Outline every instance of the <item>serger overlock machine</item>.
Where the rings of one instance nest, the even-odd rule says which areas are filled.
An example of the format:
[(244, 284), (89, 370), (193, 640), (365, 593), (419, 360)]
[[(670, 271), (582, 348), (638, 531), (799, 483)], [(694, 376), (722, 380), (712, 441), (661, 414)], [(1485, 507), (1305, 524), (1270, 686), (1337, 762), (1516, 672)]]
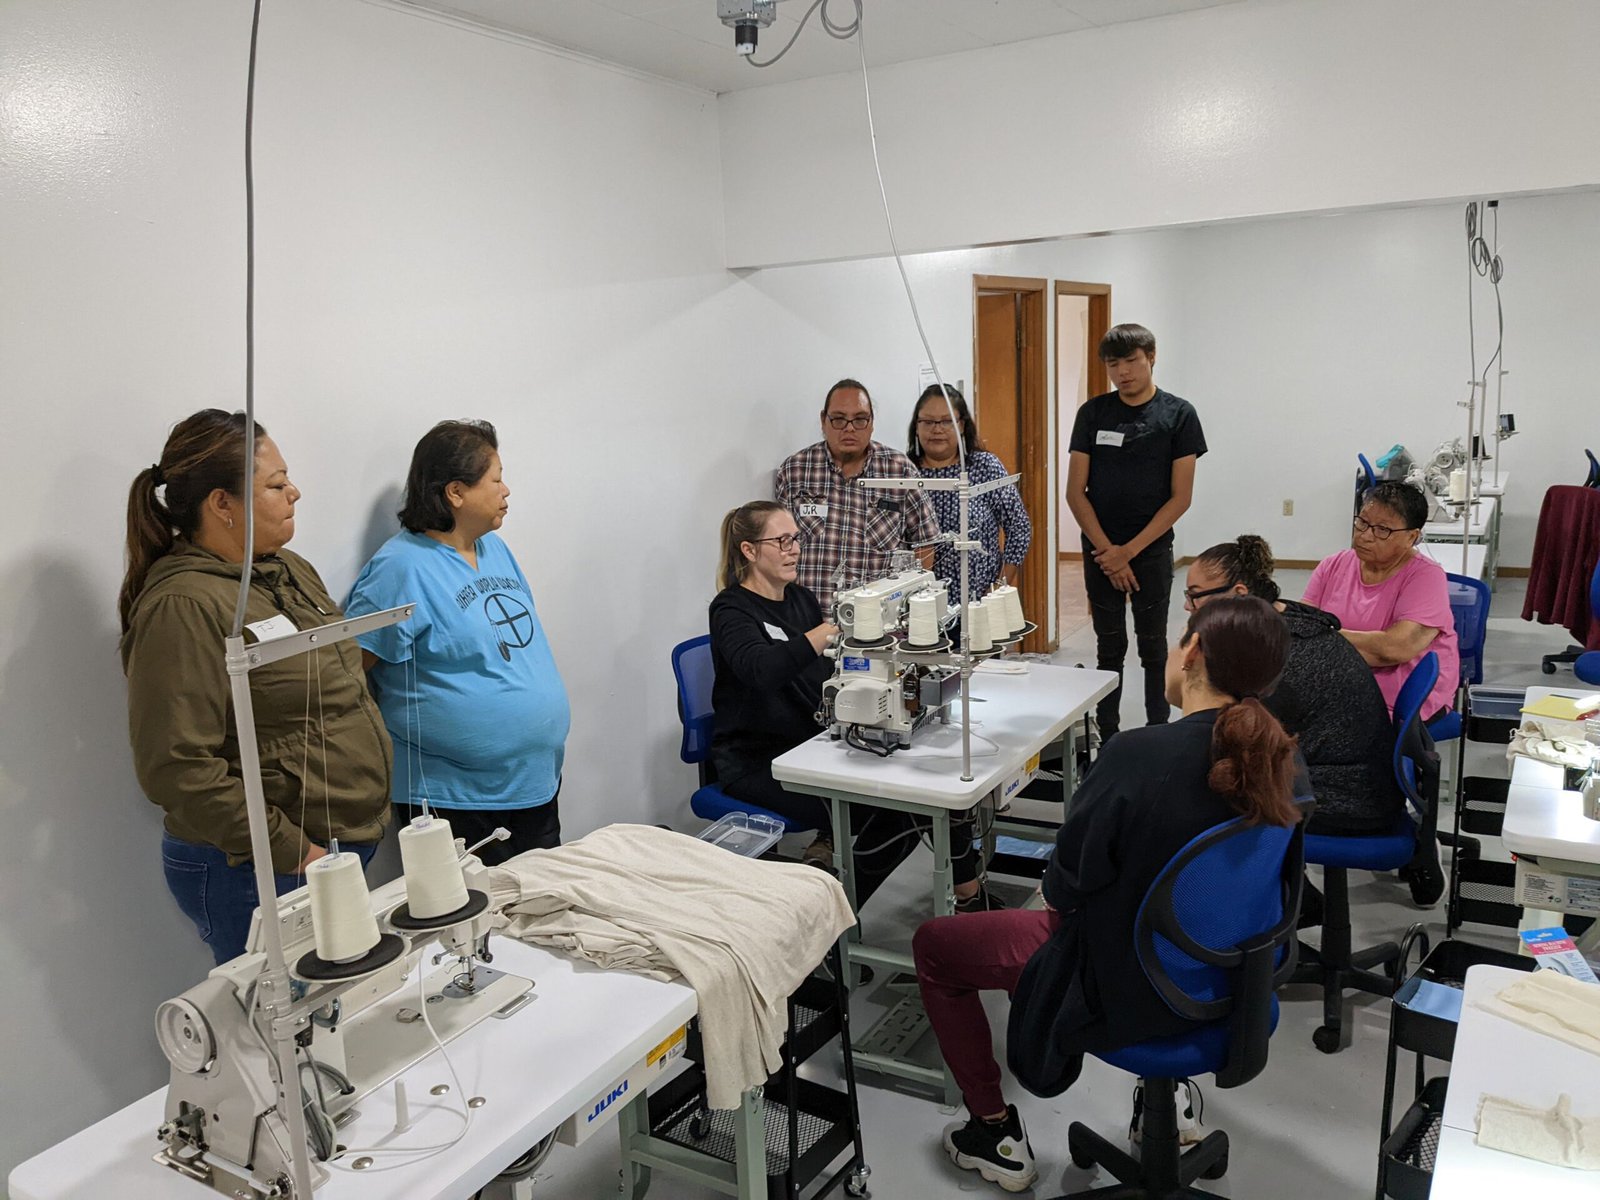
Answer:
[[(326, 961), (318, 956), (311, 889), (303, 886), (254, 916), (245, 954), (215, 968), (204, 980), (158, 1007), (157, 1038), (172, 1067), (157, 1161), (235, 1200), (308, 1200), (329, 1174), (319, 1164), (343, 1152), (337, 1135), (360, 1101), (450, 1040), (488, 1018), (510, 1016), (532, 1000), (533, 981), (492, 969), (487, 870), (459, 841), (453, 846), (466, 886), (466, 904), (427, 920), (411, 916), (404, 876), (371, 893), (371, 910), (381, 918), (376, 945), (352, 961)], [(411, 617), (412, 607), (402, 607), (248, 645), (236, 634), (226, 642), (259, 895), (273, 895), (273, 879), (248, 677), (252, 668), (314, 650)], [(396, 1129), (404, 1131), (412, 1111), (427, 1113), (445, 1105), (462, 1116), (483, 1102), (480, 1097), (408, 1097), (396, 1082)], [(415, 984), (406, 980), (429, 945), (439, 943), (434, 972)], [(352, 1168), (364, 1165), (356, 1147), (349, 1152)]]
[[(888, 576), (868, 581), (836, 580), (832, 617), (841, 634), (828, 652), (835, 658), (835, 674), (825, 682), (818, 721), (837, 741), (884, 756), (911, 744), (916, 732), (934, 722), (949, 723), (953, 706), (960, 704), (963, 780), (971, 780), (970, 676), (978, 663), (1017, 643), (1037, 627), (1028, 621), (993, 636), (990, 648), (973, 649), (971, 621), (961, 619), (970, 606), (969, 554), (984, 547), (969, 537), (969, 499), (1017, 483), (1018, 473), (973, 486), (968, 479), (963, 446), (959, 478), (858, 478), (854, 485), (876, 489), (913, 491), (954, 490), (958, 493), (959, 530), (942, 535), (929, 545), (950, 544), (957, 552), (960, 564), (958, 597), (950, 598), (948, 584), (920, 565), (915, 551), (895, 551)], [(913, 641), (911, 611), (919, 597), (924, 605), (931, 597), (935, 629), (932, 640)], [(960, 643), (952, 643), (948, 632), (960, 621)]]

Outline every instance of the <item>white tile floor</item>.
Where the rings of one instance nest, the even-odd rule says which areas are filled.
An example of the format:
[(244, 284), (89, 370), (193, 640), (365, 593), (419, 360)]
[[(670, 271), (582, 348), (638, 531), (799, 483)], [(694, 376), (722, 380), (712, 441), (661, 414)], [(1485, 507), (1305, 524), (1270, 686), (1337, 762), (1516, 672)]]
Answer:
[[(1356, 999), (1352, 1004), (1353, 1045), (1336, 1055), (1324, 1057), (1311, 1046), (1311, 1032), (1320, 1022), (1320, 1001), (1313, 991), (1288, 992), (1265, 1072), (1243, 1088), (1223, 1092), (1204, 1079), (1205, 1124), (1230, 1134), (1231, 1165), (1228, 1177), (1207, 1186), (1219, 1196), (1340, 1200), (1371, 1195), (1375, 1173), (1387, 1027), (1387, 1001)], [(952, 1166), (938, 1144), (941, 1128), (957, 1118), (930, 1101), (887, 1089), (869, 1077), (860, 1097), (873, 1194), (879, 1200), (917, 1200), (964, 1193), (1001, 1195), (1000, 1190)], [(1111, 1135), (1127, 1128), (1133, 1079), (1090, 1058), (1079, 1083), (1061, 1097), (1042, 1101), (1009, 1084), (1008, 1093), (1024, 1114), (1042, 1173), (1037, 1196), (1051, 1196), (1088, 1186), (1090, 1177), (1072, 1167), (1066, 1153), (1066, 1126), (1077, 1119)], [(1506, 579), (1493, 598), (1485, 682), (1518, 685), (1539, 682), (1539, 655), (1565, 648), (1566, 633), (1519, 620), (1524, 584)], [(1427, 912), (1414, 909), (1403, 883), (1357, 873), (1350, 887), (1357, 946), (1395, 937), (1420, 920), (1435, 939), (1443, 936), (1443, 906)], [(598, 1136), (577, 1150), (559, 1147), (538, 1179), (536, 1195), (566, 1199), (615, 1196), (618, 1180), (614, 1137)], [(920, 851), (874, 899), (867, 920), (906, 939), (928, 909)], [(716, 1194), (657, 1175), (649, 1193), (654, 1200), (701, 1200)], [(1093, 632), (1083, 628), (1064, 642), (1058, 657), (1066, 663), (1093, 662)], [(1488, 774), (1505, 769), (1497, 753), (1480, 747), (1469, 759), (1469, 773)], [(1143, 721), (1137, 683), (1124, 694), (1124, 727)], [(1472, 929), (1463, 936), (1509, 948), (1513, 939), (1507, 931)], [(1286, 571), (1280, 581), (1286, 595), (1298, 595), (1307, 573)], [(859, 1031), (876, 1011), (869, 996), (852, 1006)], [(1003, 1036), (1005, 998), (995, 994), (989, 1007), (998, 1036)], [(1175, 601), (1171, 612), (1174, 631), (1182, 626), (1182, 605)], [(1402, 1081), (1400, 1108), (1409, 1097)]]

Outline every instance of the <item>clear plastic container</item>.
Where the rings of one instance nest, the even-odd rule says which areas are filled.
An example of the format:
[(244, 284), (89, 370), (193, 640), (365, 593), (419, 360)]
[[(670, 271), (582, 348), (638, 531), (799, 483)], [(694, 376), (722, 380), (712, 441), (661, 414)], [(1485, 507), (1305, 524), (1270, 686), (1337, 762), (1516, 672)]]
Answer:
[(698, 834), (699, 838), (746, 857), (756, 858), (765, 853), (781, 839), (786, 830), (782, 822), (768, 816), (731, 811)]

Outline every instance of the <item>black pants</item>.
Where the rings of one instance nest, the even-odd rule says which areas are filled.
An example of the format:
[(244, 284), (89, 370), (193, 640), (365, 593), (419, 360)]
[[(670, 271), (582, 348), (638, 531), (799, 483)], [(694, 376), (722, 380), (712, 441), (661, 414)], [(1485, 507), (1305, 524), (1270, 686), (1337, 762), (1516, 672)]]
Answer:
[(1174, 563), (1170, 540), (1148, 548), (1130, 563), (1140, 590), (1128, 594), (1118, 590), (1093, 561), (1093, 547), (1085, 540), (1084, 572), (1086, 591), (1097, 642), (1097, 667), (1118, 673), (1118, 687), (1098, 703), (1097, 719), (1103, 738), (1119, 730), (1123, 667), (1128, 648), (1126, 609), (1131, 601), (1136, 646), (1145, 677), (1145, 704), (1147, 724), (1166, 724), (1171, 710), (1164, 694), (1164, 674), (1167, 655), (1167, 626), (1174, 573)]
[[(515, 809), (463, 809), (432, 805), (432, 811), (450, 822), (452, 835), (464, 839), (468, 847), (488, 836), (498, 827), (504, 826), (512, 835), (508, 840), (488, 843), (475, 852), (486, 866), (498, 865), (515, 856), (532, 849), (552, 849), (560, 844), (559, 787), (548, 803), (536, 807)], [(398, 803), (395, 807), (397, 819), (403, 824), (420, 813), (421, 807)]]
[[(852, 816), (854, 839), (852, 853), (858, 909), (863, 908), (870, 897), (917, 845), (919, 831), (927, 824), (903, 812), (871, 808), (864, 817)], [(769, 769), (751, 770), (732, 780), (719, 780), (719, 785), (729, 797), (765, 808), (801, 825), (831, 835), (831, 808), (827, 801), (817, 796), (789, 791), (773, 778)], [(977, 854), (973, 847), (973, 830), (971, 821), (952, 822), (952, 872), (956, 884), (976, 879)], [(857, 807), (854, 814), (862, 814), (863, 808)]]

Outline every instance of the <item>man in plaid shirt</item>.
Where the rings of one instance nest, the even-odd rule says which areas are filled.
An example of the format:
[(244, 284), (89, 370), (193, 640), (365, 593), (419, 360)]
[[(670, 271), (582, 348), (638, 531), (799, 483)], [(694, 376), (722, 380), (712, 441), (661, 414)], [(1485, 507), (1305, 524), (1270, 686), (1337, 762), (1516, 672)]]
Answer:
[[(816, 594), (825, 614), (830, 611), (833, 595), (833, 574), (842, 561), (848, 577), (865, 581), (887, 574), (892, 551), (931, 540), (941, 532), (931, 503), (926, 493), (856, 486), (859, 478), (917, 478), (920, 473), (904, 454), (872, 440), (874, 414), (869, 393), (859, 381), (843, 378), (828, 391), (820, 419), (824, 439), (787, 458), (777, 472), (775, 498), (792, 512), (802, 537), (798, 582)], [(931, 551), (923, 551), (924, 562), (931, 562)]]

